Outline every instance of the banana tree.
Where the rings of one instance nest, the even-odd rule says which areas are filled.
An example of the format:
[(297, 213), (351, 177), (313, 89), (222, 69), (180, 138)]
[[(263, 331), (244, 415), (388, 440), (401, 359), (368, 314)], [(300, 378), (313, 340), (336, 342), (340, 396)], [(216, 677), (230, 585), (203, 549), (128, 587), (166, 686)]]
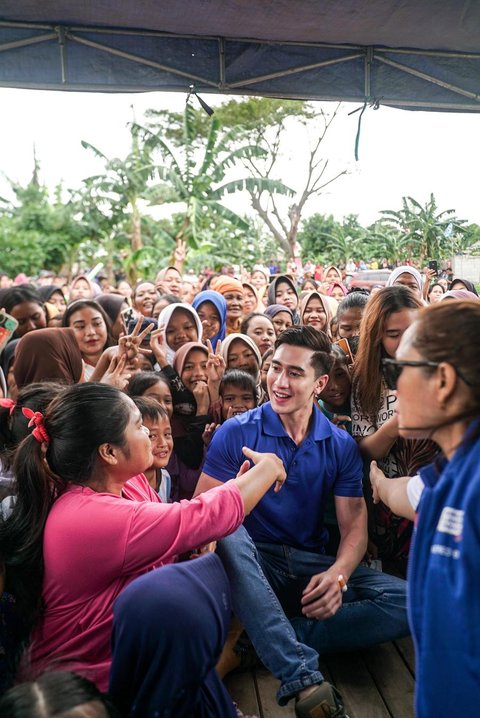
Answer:
[(102, 152), (87, 141), (82, 141), (82, 146), (93, 153), (96, 157), (104, 162), (105, 168), (104, 173), (89, 177), (84, 180), (85, 191), (96, 204), (101, 212), (102, 207), (111, 217), (113, 225), (120, 224), (124, 227), (126, 222), (126, 230), (130, 238), (131, 252), (136, 252), (143, 247), (141, 224), (141, 216), (140, 204), (141, 200), (146, 198), (149, 184), (155, 173), (155, 169), (151, 157), (151, 149), (147, 143), (143, 143), (140, 139), (136, 125), (132, 124), (130, 129), (131, 133), (131, 146), (130, 151), (124, 159), (118, 158), (109, 158)]
[(381, 212), (382, 216), (381, 223), (395, 230), (404, 240), (411, 253), (423, 259), (444, 257), (448, 255), (451, 242), (446, 239), (453, 234), (463, 234), (465, 221), (455, 216), (455, 210), (450, 209), (439, 212), (434, 195), (432, 193), (429, 200), (423, 205), (412, 197), (408, 196), (402, 198), (402, 207), (400, 211), (386, 210)]
[(187, 100), (184, 114), (182, 146), (175, 149), (167, 142), (160, 130), (153, 125), (138, 128), (144, 143), (151, 151), (158, 150), (161, 159), (156, 168), (157, 184), (149, 189), (147, 196), (151, 205), (181, 203), (183, 220), (174, 238), (176, 243), (186, 240), (192, 248), (199, 248), (211, 220), (222, 220), (235, 229), (247, 232), (250, 228), (249, 221), (226, 206), (223, 201), (227, 195), (239, 192), (265, 190), (275, 193), (293, 195), (293, 191), (278, 179), (247, 177), (227, 179), (227, 175), (234, 173), (242, 160), (267, 156), (267, 150), (259, 144), (239, 144), (240, 129), (235, 127), (226, 132), (222, 132), (218, 118), (211, 116), (207, 139), (199, 142), (198, 129), (194, 111)]

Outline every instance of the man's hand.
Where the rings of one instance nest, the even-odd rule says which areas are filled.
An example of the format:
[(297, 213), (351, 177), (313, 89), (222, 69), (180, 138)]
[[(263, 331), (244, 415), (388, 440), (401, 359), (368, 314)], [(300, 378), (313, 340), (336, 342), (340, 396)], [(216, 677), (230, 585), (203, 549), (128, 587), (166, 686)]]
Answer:
[(313, 618), (322, 620), (334, 616), (342, 605), (342, 591), (338, 580), (339, 574), (339, 569), (333, 567), (328, 570), (319, 574), (313, 576), (304, 590), (301, 601), (302, 607), (302, 613), (308, 618)]

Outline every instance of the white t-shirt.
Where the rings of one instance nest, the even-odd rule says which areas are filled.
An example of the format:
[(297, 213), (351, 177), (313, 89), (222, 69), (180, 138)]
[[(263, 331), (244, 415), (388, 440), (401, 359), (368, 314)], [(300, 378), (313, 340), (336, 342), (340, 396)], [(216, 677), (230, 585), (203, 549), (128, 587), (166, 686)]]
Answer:
[(407, 483), (406, 489), (408, 499), (413, 509), (417, 511), (421, 496), (425, 487), (424, 483), (420, 475), (418, 474), (410, 478), (410, 480)]
[[(364, 415), (355, 402), (352, 395), (351, 415), (352, 421), (352, 435), (354, 439), (360, 439), (372, 435), (389, 419), (394, 416), (397, 398), (393, 392), (384, 387), (382, 393), (382, 401), (379, 410), (375, 416)], [(378, 463), (378, 464), (387, 477), (394, 478), (402, 475), (395, 453), (392, 451)]]

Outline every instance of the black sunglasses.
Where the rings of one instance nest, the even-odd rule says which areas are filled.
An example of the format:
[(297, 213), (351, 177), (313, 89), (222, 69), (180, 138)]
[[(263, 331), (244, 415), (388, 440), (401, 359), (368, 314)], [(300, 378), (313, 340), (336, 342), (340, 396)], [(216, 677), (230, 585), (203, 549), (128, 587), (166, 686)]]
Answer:
[(388, 358), (384, 358), (381, 360), (383, 369), (383, 375), (388, 388), (394, 391), (397, 387), (397, 383), (404, 367), (408, 366), (411, 367), (438, 367), (439, 363), (425, 360), (423, 361), (410, 361), (406, 360), (404, 361)]
[[(404, 367), (430, 367), (434, 368), (439, 366), (440, 362), (426, 361), (428, 360), (419, 361), (399, 360), (387, 358), (382, 358), (381, 362), (383, 370), (383, 375), (388, 388), (394, 391), (397, 387), (397, 383)], [(473, 386), (472, 382), (464, 376), (462, 372), (455, 367), (456, 374), (469, 386)]]

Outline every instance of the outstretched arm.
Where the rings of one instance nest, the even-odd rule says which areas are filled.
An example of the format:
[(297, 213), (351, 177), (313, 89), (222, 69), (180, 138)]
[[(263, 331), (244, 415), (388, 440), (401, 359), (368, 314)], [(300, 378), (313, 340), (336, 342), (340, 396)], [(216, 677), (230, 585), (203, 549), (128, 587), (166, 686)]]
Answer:
[(407, 491), (407, 485), (411, 481), (412, 477), (407, 476), (390, 479), (379, 469), (375, 461), (372, 461), (370, 468), (370, 479), (373, 495), (373, 502), (378, 504), (380, 500), (389, 507), (396, 515), (401, 516), (413, 521), (415, 517), (415, 511), (409, 499)]
[[(242, 497), (246, 515), (254, 508), (271, 486), (275, 483), (275, 491), (279, 491), (286, 478), (286, 473), (282, 462), (275, 454), (257, 452), (244, 446), (243, 453), (254, 464), (250, 469), (248, 460), (243, 463), (235, 479), (238, 488)], [(194, 497), (209, 489), (219, 486), (221, 482), (203, 472), (201, 473), (195, 492)]]

